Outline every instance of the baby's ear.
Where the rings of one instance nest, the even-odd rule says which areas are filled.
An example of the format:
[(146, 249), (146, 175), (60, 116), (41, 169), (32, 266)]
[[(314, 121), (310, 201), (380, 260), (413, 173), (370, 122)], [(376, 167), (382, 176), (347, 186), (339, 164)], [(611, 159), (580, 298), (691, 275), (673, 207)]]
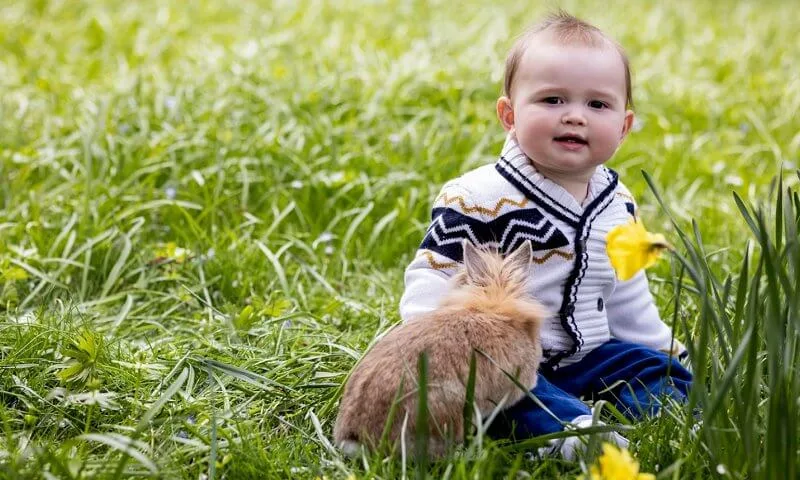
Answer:
[(496, 105), (497, 116), (506, 132), (513, 132), (515, 122), (513, 109), (511, 101), (508, 97), (502, 96), (497, 100)]
[(477, 284), (483, 284), (489, 273), (489, 266), (486, 261), (480, 250), (472, 244), (469, 240), (466, 239), (462, 241), (463, 255), (463, 259), (466, 275), (470, 283)]
[(522, 283), (526, 281), (530, 273), (530, 267), (532, 260), (532, 246), (530, 241), (526, 240), (505, 258), (503, 265), (503, 270), (508, 274), (508, 278), (517, 283)]
[(625, 114), (620, 140), (620, 143), (625, 140), (625, 139), (630, 132), (632, 128), (635, 121), (635, 113), (631, 110), (627, 110)]

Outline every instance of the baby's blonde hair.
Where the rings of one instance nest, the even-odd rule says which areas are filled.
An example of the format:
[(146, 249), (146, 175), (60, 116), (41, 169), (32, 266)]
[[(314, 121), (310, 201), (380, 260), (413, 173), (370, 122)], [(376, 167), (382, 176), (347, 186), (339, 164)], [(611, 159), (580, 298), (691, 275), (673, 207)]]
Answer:
[(521, 34), (511, 48), (506, 59), (504, 79), (504, 96), (511, 98), (513, 81), (521, 59), (530, 43), (537, 34), (544, 33), (552, 33), (554, 39), (560, 43), (568, 45), (581, 45), (599, 48), (609, 42), (617, 50), (622, 59), (625, 71), (626, 93), (626, 107), (633, 108), (631, 73), (628, 57), (621, 45), (598, 28), (562, 10), (547, 15), (543, 20), (531, 26)]

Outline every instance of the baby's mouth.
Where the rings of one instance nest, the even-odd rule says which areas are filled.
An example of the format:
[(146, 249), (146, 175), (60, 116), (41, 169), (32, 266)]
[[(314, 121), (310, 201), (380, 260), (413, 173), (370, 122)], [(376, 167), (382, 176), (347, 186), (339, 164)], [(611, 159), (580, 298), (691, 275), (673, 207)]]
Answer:
[(588, 145), (588, 141), (584, 138), (578, 135), (568, 134), (566, 135), (554, 137), (555, 141), (563, 143), (581, 145)]

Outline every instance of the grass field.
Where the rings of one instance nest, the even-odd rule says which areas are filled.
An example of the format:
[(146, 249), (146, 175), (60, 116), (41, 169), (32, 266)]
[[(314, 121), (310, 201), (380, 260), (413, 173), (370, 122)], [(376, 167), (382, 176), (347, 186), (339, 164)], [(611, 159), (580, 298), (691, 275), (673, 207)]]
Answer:
[[(515, 33), (555, 5), (596, 23), (627, 46), (633, 65), (637, 128), (611, 163), (637, 196), (648, 228), (665, 233), (681, 254), (654, 267), (649, 278), (663, 316), (689, 346), (697, 384), (690, 406), (629, 428), (632, 453), (659, 478), (798, 478), (800, 426), (800, 270), (798, 176), (800, 85), (795, 21), (788, 2), (564, 2), (531, 6), (528, 2), (316, 1), (20, 1), (0, 5), (0, 478), (391, 478), (421, 474), (416, 464), (378, 458), (343, 460), (327, 444), (344, 378), (375, 336), (397, 322), (403, 272), (424, 233), (432, 201), (443, 181), (496, 158), (504, 135), (492, 112), (501, 84), (503, 57)], [(478, 438), (462, 453), (430, 467), (432, 478), (574, 478), (584, 467), (554, 459), (530, 462), (519, 449)], [(690, 410), (703, 410), (703, 425), (693, 434)], [(650, 190), (641, 170), (648, 172), (659, 195)]]

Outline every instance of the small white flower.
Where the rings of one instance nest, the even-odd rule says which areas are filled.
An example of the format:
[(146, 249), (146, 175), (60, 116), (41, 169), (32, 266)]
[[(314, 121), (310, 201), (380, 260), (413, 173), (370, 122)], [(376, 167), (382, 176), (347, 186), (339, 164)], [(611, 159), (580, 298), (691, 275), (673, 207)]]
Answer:
[(750, 126), (748, 123), (744, 122), (743, 122), (741, 123), (740, 123), (738, 129), (739, 127), (740, 132), (744, 133), (748, 133), (749, 132), (751, 127)]
[(716, 466), (716, 470), (718, 474), (723, 475), (727, 474), (727, 469), (723, 464), (719, 464)]
[(736, 175), (725, 175), (724, 180), (728, 185), (735, 186), (742, 186), (744, 182), (742, 178)]
[(209, 248), (206, 254), (206, 258), (209, 259), (211, 259), (215, 257), (215, 249), (213, 248)]
[(304, 185), (302, 181), (298, 180), (295, 180), (290, 183), (290, 187), (297, 190), (302, 189)]
[(113, 400), (116, 394), (112, 392), (101, 393), (101, 392), (95, 390), (90, 392), (72, 395), (67, 401), (78, 404), (89, 405), (98, 405), (103, 410), (117, 410), (121, 407)]
[(324, 232), (318, 237), (317, 242), (324, 243), (328, 243), (332, 241), (334, 237), (332, 233), (328, 232)]
[(401, 140), (401, 135), (394, 133), (389, 136), (389, 140), (393, 145), (397, 145)]
[(258, 52), (258, 44), (255, 40), (251, 40), (246, 43), (240, 51), (241, 56), (246, 59), (253, 59)]
[(171, 200), (175, 199), (177, 192), (176, 188), (172, 186), (170, 186), (165, 188), (165, 195), (167, 199)]
[(9, 320), (19, 324), (26, 324), (28, 325), (36, 323), (36, 317), (33, 311), (28, 311), (18, 316), (12, 316), (8, 317)]
[(644, 120), (640, 119), (639, 117), (635, 117), (631, 129), (633, 132), (637, 132), (641, 131), (644, 127)]
[(119, 409), (119, 405), (113, 400), (117, 394), (113, 392), (108, 392), (102, 393), (96, 390), (81, 393), (71, 394), (65, 389), (61, 387), (56, 387), (45, 397), (49, 400), (54, 399), (62, 401), (68, 405), (98, 405), (103, 410), (109, 409), (114, 410)]
[(344, 180), (345, 176), (344, 172), (340, 171), (337, 171), (332, 173), (325, 178), (326, 183), (331, 184), (336, 184), (340, 183)]
[(176, 97), (172, 96), (166, 96), (164, 100), (164, 104), (166, 108), (172, 111), (173, 109), (174, 111), (177, 106), (177, 101)]
[(329, 245), (325, 247), (324, 252), (327, 255), (331, 255), (333, 254), (335, 250), (334, 250), (333, 246)]

